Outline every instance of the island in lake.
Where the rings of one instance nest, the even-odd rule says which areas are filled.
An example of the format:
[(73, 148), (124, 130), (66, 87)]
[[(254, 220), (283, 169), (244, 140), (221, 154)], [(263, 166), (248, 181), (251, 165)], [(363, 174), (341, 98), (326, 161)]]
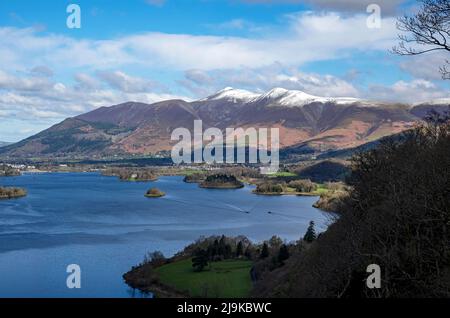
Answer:
[(206, 178), (200, 185), (201, 188), (218, 189), (236, 189), (243, 188), (244, 186), (245, 185), (234, 176), (233, 175), (219, 174), (214, 174), (216, 175), (211, 175), (206, 177)]
[(13, 187), (13, 188), (0, 187), (0, 200), (3, 199), (11, 199), (23, 197), (27, 195), (27, 193), (25, 189), (17, 188)]
[(165, 196), (165, 193), (156, 188), (151, 188), (153, 189), (148, 190), (146, 194), (145, 193), (145, 197), (152, 198), (157, 198)]

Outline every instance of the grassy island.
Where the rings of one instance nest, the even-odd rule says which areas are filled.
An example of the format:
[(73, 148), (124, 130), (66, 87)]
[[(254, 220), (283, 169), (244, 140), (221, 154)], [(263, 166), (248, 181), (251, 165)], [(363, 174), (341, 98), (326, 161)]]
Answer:
[(0, 200), (3, 199), (11, 199), (23, 197), (27, 195), (27, 193), (25, 189), (17, 188), (12, 188), (0, 187)]
[(152, 198), (157, 198), (165, 196), (165, 193), (156, 188), (151, 188), (153, 189), (148, 190), (146, 194), (145, 193), (145, 197)]
[(217, 174), (215, 175), (211, 175), (207, 177), (206, 178), (200, 185), (200, 187), (204, 188), (217, 189), (236, 189), (243, 188), (244, 186), (245, 185), (234, 176), (232, 175), (221, 174)]

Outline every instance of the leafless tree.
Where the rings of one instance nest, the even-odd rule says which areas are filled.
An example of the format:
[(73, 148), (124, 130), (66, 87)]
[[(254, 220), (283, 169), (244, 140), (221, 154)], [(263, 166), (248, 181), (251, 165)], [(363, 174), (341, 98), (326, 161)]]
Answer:
[[(444, 51), (450, 53), (450, 0), (418, 0), (421, 4), (418, 12), (410, 16), (406, 15), (398, 19), (397, 28), (405, 34), (399, 34), (399, 45), (393, 48), (393, 52), (400, 55), (418, 55), (435, 51)], [(450, 71), (448, 67), (450, 63), (447, 59), (445, 64), (439, 68), (444, 79), (450, 79)]]

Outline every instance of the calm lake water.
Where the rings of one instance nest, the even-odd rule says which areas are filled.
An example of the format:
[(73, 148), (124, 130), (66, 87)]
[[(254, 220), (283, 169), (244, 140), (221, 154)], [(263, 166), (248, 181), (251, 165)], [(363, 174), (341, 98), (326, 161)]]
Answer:
[[(1, 185), (25, 187), (29, 193), (27, 197), (15, 200), (0, 200), (0, 297), (130, 297), (134, 294), (122, 279), (122, 274), (141, 261), (148, 251), (161, 250), (166, 256), (170, 256), (201, 236), (218, 235), (245, 235), (254, 241), (262, 241), (276, 234), (288, 241), (297, 240), (305, 233), (309, 221), (315, 220), (318, 231), (324, 230), (329, 222), (329, 215), (311, 207), (318, 198), (289, 196), (279, 197), (258, 196), (251, 193), (254, 188), (249, 186), (238, 190), (215, 190), (201, 189), (195, 184), (183, 183), (181, 177), (162, 177), (158, 182), (140, 183), (120, 182), (116, 177), (106, 177), (96, 173), (57, 173), (53, 174), (26, 174), (20, 177), (0, 178)], [(66, 284), (66, 267), (70, 264), (78, 264), (81, 268), (81, 289), (67, 289)], [(143, 194), (151, 187), (157, 187), (168, 194), (165, 198), (147, 199)]]

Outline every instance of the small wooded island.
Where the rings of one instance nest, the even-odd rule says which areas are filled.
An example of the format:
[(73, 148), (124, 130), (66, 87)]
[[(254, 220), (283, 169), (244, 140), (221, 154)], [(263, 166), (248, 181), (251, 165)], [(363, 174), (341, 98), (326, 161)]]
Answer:
[(232, 175), (221, 174), (217, 174), (215, 175), (211, 175), (206, 177), (205, 181), (199, 184), (201, 188), (218, 189), (236, 189), (243, 188), (244, 186), (245, 185), (234, 176)]
[(0, 200), (5, 199), (11, 199), (23, 197), (27, 195), (27, 193), (25, 189), (17, 188), (13, 187), (13, 188), (0, 187)]
[(153, 189), (148, 190), (146, 194), (145, 193), (145, 197), (152, 198), (159, 198), (165, 196), (165, 193), (156, 188), (151, 188)]

